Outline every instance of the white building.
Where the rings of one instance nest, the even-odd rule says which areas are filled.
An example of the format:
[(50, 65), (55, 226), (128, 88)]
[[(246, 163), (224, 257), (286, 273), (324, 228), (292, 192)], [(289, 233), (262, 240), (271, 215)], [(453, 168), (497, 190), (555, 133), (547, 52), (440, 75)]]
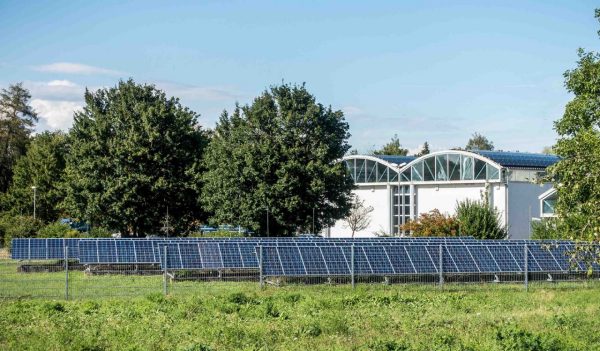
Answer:
[[(383, 234), (404, 235), (398, 227), (410, 220), (415, 220), (421, 214), (437, 209), (443, 213), (454, 214), (457, 202), (466, 199), (480, 200), (487, 193), (490, 205), (495, 207), (501, 213), (501, 219), (507, 227), (511, 239), (529, 238), (531, 218), (540, 214), (540, 200), (539, 196), (551, 188), (551, 184), (539, 184), (535, 183), (544, 175), (547, 167), (558, 161), (558, 156), (515, 152), (485, 151), (467, 151), (449, 150), (432, 153), (421, 157), (348, 155), (342, 160), (350, 171), (357, 187), (354, 192), (366, 205), (374, 208), (368, 228), (355, 233), (355, 237), (370, 237)], [(334, 237), (348, 237), (350, 232), (344, 221), (340, 220), (332, 227), (324, 231), (325, 236)]]

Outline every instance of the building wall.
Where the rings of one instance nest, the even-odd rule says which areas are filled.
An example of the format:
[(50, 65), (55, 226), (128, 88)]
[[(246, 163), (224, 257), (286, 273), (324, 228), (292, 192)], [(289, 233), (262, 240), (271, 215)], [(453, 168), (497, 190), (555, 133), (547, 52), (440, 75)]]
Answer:
[[(390, 191), (386, 185), (367, 185), (365, 186), (359, 185), (359, 188), (352, 191), (363, 201), (365, 206), (372, 206), (374, 210), (371, 214), (371, 221), (369, 227), (366, 229), (355, 233), (355, 237), (374, 237), (376, 232), (384, 231), (385, 233), (389, 233), (390, 227), (390, 205), (391, 207)], [(344, 221), (340, 220), (336, 222), (335, 226), (329, 229), (329, 237), (351, 237), (351, 232)]]
[(438, 185), (428, 184), (420, 184), (415, 186), (417, 207), (417, 214), (426, 213), (437, 208), (442, 213), (454, 215), (457, 201), (468, 199), (479, 200), (483, 191), (485, 191), (485, 184), (442, 184)]
[(526, 239), (530, 237), (530, 223), (531, 217), (537, 217), (540, 212), (540, 203), (538, 199), (539, 195), (551, 188), (552, 184), (546, 184), (542, 185), (526, 182), (508, 182), (508, 217), (509, 237), (512, 239)]

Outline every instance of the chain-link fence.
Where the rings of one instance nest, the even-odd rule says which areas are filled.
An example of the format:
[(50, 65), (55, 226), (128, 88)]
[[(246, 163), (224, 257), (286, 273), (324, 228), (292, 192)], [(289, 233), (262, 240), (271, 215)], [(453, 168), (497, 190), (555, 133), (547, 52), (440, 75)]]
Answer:
[[(256, 242), (180, 241), (174, 242), (164, 241), (154, 245), (147, 245), (150, 251), (131, 250), (121, 257), (135, 257), (130, 260), (114, 256), (102, 245), (114, 245), (109, 240), (85, 249), (83, 244), (75, 249), (64, 246), (63, 258), (45, 259), (36, 258), (16, 259), (5, 248), (0, 253), (0, 298), (54, 298), (75, 299), (118, 296), (142, 296), (153, 293), (170, 294), (192, 294), (199, 290), (227, 288), (237, 284), (248, 285), (264, 288), (268, 286), (325, 284), (340, 285), (376, 284), (386, 287), (400, 287), (406, 284), (419, 284), (434, 287), (460, 286), (464, 284), (510, 284), (523, 289), (541, 285), (545, 287), (564, 286), (566, 282), (598, 282), (600, 277), (597, 264), (583, 262), (572, 253), (575, 246), (508, 243), (480, 244), (424, 244), (414, 243), (382, 245), (378, 243), (372, 245), (323, 242), (315, 245), (287, 241), (262, 244)], [(79, 259), (74, 258), (72, 251), (78, 250)], [(86, 256), (86, 250), (96, 254)]]

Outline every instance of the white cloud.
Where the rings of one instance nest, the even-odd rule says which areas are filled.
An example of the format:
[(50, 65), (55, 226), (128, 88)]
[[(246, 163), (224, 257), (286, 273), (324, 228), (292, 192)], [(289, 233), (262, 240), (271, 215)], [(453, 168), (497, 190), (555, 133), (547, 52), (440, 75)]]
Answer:
[(38, 99), (32, 99), (31, 104), (36, 111), (41, 120), (41, 124), (47, 127), (41, 129), (62, 130), (67, 130), (72, 126), (73, 120), (73, 113), (77, 110), (83, 108), (79, 103), (70, 101), (61, 101)]
[(31, 94), (34, 98), (56, 100), (81, 101), (83, 98), (85, 88), (69, 80), (54, 80), (50, 81), (25, 81), (24, 84), (26, 88), (28, 88)]
[(63, 62), (53, 63), (44, 65), (34, 66), (33, 69), (37, 71), (45, 72), (58, 73), (70, 74), (93, 75), (110, 75), (115, 76), (124, 75), (124, 73), (119, 71), (105, 68), (88, 65), (79, 63)]
[(244, 97), (244, 95), (230, 88), (210, 87), (206, 87), (170, 82), (159, 82), (155, 84), (159, 89), (166, 91), (167, 95), (177, 97), (183, 100), (204, 100), (217, 101), (238, 100)]

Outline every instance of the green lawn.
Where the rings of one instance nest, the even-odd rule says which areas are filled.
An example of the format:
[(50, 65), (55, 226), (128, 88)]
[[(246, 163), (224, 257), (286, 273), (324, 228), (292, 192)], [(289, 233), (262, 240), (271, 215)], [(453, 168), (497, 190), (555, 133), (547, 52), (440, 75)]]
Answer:
[[(526, 294), (519, 285), (449, 285), (442, 292), (431, 285), (358, 285), (355, 291), (346, 285), (331, 286), (327, 285), (268, 287), (262, 291), (256, 283), (207, 282), (188, 284), (187, 289), (173, 290), (173, 296), (165, 297), (157, 289), (143, 297), (84, 298), (72, 301), (45, 299), (14, 299), (0, 300), (0, 350), (312, 350), (600, 350), (600, 286), (582, 284), (536, 285)], [(126, 286), (128, 277), (102, 277), (108, 281)], [(158, 277), (147, 277), (159, 284)]]

